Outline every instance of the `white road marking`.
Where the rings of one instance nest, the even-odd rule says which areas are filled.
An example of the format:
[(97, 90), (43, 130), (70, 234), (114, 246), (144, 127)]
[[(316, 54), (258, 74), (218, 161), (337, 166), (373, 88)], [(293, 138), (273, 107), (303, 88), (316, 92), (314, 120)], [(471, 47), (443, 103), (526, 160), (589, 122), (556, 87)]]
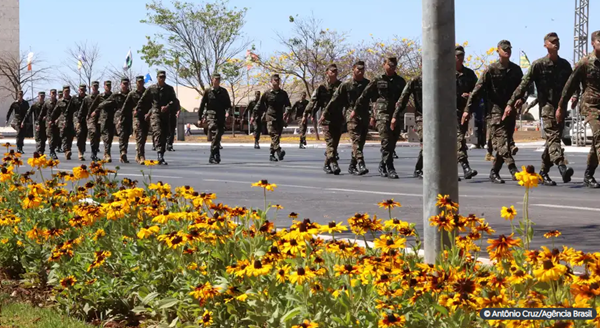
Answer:
[[(179, 179), (183, 179), (183, 177), (171, 176), (156, 175), (152, 174), (153, 175), (147, 174), (146, 173), (145, 177), (149, 177), (150, 176), (153, 178), (162, 178)], [(142, 174), (126, 173), (122, 172), (124, 173), (119, 173), (119, 175), (128, 176), (133, 176), (144, 177), (144, 175)]]
[(411, 194), (403, 193), (387, 192), (373, 191), (357, 190), (351, 189), (331, 188), (325, 188), (325, 190), (334, 191), (346, 192), (363, 193), (367, 193), (381, 195), (401, 196), (414, 197), (422, 197), (422, 194)]
[(600, 212), (600, 208), (581, 207), (575, 206), (558, 205), (552, 204), (529, 204), (530, 206), (545, 207), (549, 208), (566, 209), (576, 210), (589, 211)]

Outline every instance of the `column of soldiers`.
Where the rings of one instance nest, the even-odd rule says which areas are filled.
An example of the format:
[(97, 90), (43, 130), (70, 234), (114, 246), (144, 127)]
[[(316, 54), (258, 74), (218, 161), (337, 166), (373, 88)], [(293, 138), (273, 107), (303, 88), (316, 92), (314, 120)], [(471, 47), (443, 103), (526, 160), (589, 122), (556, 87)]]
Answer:
[(92, 161), (99, 161), (100, 139), (104, 144), (104, 161), (112, 162), (111, 148), (115, 133), (118, 138), (121, 163), (129, 163), (127, 156), (129, 140), (134, 131), (136, 136), (136, 162), (143, 165), (145, 161), (145, 145), (148, 134), (152, 134), (153, 142), (157, 147), (158, 164), (167, 165), (164, 156), (165, 150), (172, 147), (173, 127), (179, 113), (180, 105), (172, 86), (166, 84), (166, 71), (159, 71), (157, 77), (158, 83), (147, 88), (144, 87), (145, 78), (141, 76), (136, 77), (136, 91), (130, 91), (130, 82), (128, 78), (121, 79), (119, 92), (113, 93), (111, 81), (104, 81), (105, 93), (99, 94), (99, 81), (92, 81), (91, 94), (86, 94), (87, 86), (83, 84), (79, 86), (77, 95), (72, 98), (70, 86), (65, 85), (59, 93), (56, 89), (50, 90), (50, 99), (46, 100), (46, 92), (39, 92), (37, 101), (30, 107), (27, 101), (23, 100), (23, 92), (19, 92), (17, 101), (11, 105), (6, 119), (7, 123), (14, 112), (12, 126), (17, 132), (17, 151), (22, 155), (25, 131), (25, 123), (33, 116), (37, 154), (44, 155), (47, 141), (51, 159), (58, 159), (57, 152), (64, 152), (66, 160), (71, 160), (73, 139), (77, 138), (78, 160), (85, 161), (86, 139), (90, 140), (91, 156)]

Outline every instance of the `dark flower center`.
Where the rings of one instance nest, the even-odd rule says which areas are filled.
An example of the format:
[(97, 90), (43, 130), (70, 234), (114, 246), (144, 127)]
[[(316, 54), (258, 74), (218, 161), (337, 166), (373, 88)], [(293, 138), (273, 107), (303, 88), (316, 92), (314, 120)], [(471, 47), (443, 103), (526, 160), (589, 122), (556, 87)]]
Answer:
[(345, 265), (344, 269), (347, 271), (351, 271), (353, 270), (353, 266), (351, 265)]
[(391, 239), (387, 239), (386, 244), (388, 246), (390, 246), (394, 244), (394, 241)]
[(389, 314), (387, 317), (387, 321), (391, 323), (393, 323), (397, 322), (397, 318), (392, 314)]
[(534, 166), (530, 165), (529, 164), (526, 168), (526, 172), (530, 174), (534, 174), (535, 172), (535, 170)]
[(336, 227), (336, 223), (332, 221), (333, 222), (329, 222), (329, 228), (335, 228)]
[(306, 273), (305, 269), (301, 267), (302, 268), (298, 268), (297, 273), (299, 275), (305, 275)]
[(256, 269), (260, 269), (262, 268), (262, 264), (261, 261), (257, 260), (255, 260), (254, 263), (254, 268)]
[(543, 263), (544, 270), (549, 270), (553, 268), (554, 266), (552, 262), (553, 261), (547, 260), (546, 259)]

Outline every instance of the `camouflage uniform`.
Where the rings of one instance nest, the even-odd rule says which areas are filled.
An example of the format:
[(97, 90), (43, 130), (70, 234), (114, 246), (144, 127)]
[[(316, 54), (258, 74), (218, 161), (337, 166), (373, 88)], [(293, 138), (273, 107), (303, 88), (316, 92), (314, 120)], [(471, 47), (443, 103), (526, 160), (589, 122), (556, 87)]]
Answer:
[(91, 151), (92, 151), (92, 160), (96, 161), (100, 159), (97, 156), (99, 151), (99, 147), (101, 135), (101, 127), (99, 121), (99, 116), (96, 112), (98, 107), (100, 103), (107, 99), (113, 93), (105, 93), (97, 95), (90, 95), (91, 101), (87, 109), (87, 125)]
[(369, 102), (375, 102), (375, 113), (373, 116), (377, 121), (377, 127), (381, 140), (381, 150), (382, 156), (379, 168), (381, 176), (393, 178), (398, 178), (393, 163), (393, 155), (398, 137), (400, 133), (400, 129), (391, 130), (390, 125), (392, 116), (395, 110), (395, 106), (407, 83), (402, 77), (395, 73), (392, 76), (384, 75), (374, 78), (365, 89), (357, 101), (357, 107), (369, 106)]
[(135, 108), (133, 116), (133, 131), (135, 132), (136, 144), (136, 161), (142, 165), (145, 160), (145, 146), (147, 139), (149, 131), (149, 122), (145, 119), (145, 115), (149, 112), (146, 110), (142, 110), (138, 105), (139, 101), (147, 88), (143, 88), (129, 93), (126, 102), (132, 101), (135, 105)]
[(29, 109), (29, 103), (25, 100), (20, 101), (22, 102), (17, 101), (12, 103), (7, 114), (6, 121), (9, 122), (10, 116), (14, 111), (14, 117), (11, 126), (16, 130), (17, 134), (16, 140), (17, 148), (18, 152), (23, 153), (23, 149), (25, 133), (25, 129), (21, 127), (21, 123), (26, 122), (24, 119)]
[[(474, 71), (468, 68), (463, 66), (461, 70), (456, 72), (456, 78), (457, 118), (457, 160), (461, 165), (463, 169), (465, 179), (470, 179), (477, 175), (477, 171), (471, 169), (468, 161), (468, 157), (467, 153), (468, 149), (465, 137), (465, 135), (468, 129), (468, 124), (461, 124), (463, 113), (469, 97), (465, 98), (462, 95), (466, 93), (470, 94), (477, 82), (477, 77)], [(460, 46), (456, 48), (456, 53), (460, 53), (464, 54), (464, 48)]]
[[(341, 130), (344, 120), (342, 113), (343, 108), (331, 108), (328, 116), (322, 124), (324, 129), (323, 132), (326, 144), (326, 158), (324, 164), (324, 171), (329, 174), (333, 173), (337, 175), (340, 171), (337, 161), (337, 149), (341, 135)], [(324, 110), (330, 101), (334, 93), (342, 83), (341, 81), (337, 80), (332, 83), (326, 82), (318, 86), (313, 93), (310, 101), (304, 112), (303, 117), (306, 118), (316, 112), (320, 109)]]
[[(94, 109), (98, 105), (100, 100), (97, 94), (90, 94), (84, 98), (83, 102), (77, 114), (77, 144), (79, 155), (79, 160), (85, 160), (84, 156), (86, 148), (86, 140), (88, 136), (88, 121), (90, 118), (91, 108)], [(97, 86), (100, 84), (95, 80), (91, 85)], [(90, 144), (92, 140), (90, 132), (90, 134)]]
[[(510, 139), (514, 132), (514, 128), (516, 117), (514, 114), (502, 120), (503, 115), (507, 104), (513, 93), (520, 83), (523, 76), (521, 68), (516, 64), (509, 61), (508, 67), (503, 67), (499, 61), (491, 64), (483, 72), (470, 96), (464, 111), (473, 114), (475, 104), (479, 103), (479, 98), (484, 98), (486, 102), (489, 102), (491, 125), (493, 136), (494, 149), (496, 153), (493, 166), (490, 173), (490, 180), (495, 183), (505, 183), (500, 177), (499, 172), (505, 161), (513, 178), (516, 182), (516, 173), (518, 173), (510, 148)], [(506, 44), (501, 41), (498, 46)]]
[[(74, 118), (78, 118), (78, 113), (86, 96), (78, 96), (72, 97), (71, 102), (66, 111), (62, 113), (62, 125), (61, 129), (62, 143), (65, 154), (67, 160), (70, 160), (72, 151), (72, 146), (73, 140), (76, 134)], [(80, 88), (83, 87), (85, 88), (85, 85), (80, 85)]]
[[(167, 164), (164, 157), (168, 132), (169, 112), (175, 106), (179, 106), (175, 91), (173, 87), (165, 83), (162, 87), (157, 83), (147, 88), (138, 102), (138, 111), (147, 112), (150, 118), (150, 129), (152, 132), (154, 145), (155, 143), (159, 162), (162, 166)], [(165, 71), (159, 71), (158, 76), (166, 76)], [(167, 107), (165, 111), (162, 110), (163, 105)]]
[(173, 109), (169, 114), (169, 133), (167, 143), (167, 150), (170, 151), (174, 151), (174, 150), (173, 146), (176, 132), (177, 124), (178, 114), (180, 111), (180, 107), (176, 107), (178, 108), (173, 108)]
[(267, 128), (271, 137), (270, 156), (270, 161), (278, 161), (274, 154), (277, 153), (279, 160), (283, 160), (286, 152), (282, 150), (280, 146), (280, 138), (283, 130), (284, 122), (284, 111), (287, 115), (291, 109), (290, 101), (287, 92), (282, 89), (275, 90), (271, 89), (262, 95), (254, 110), (254, 115), (255, 121), (261, 118), (264, 112), (266, 114)]
[(118, 136), (119, 142), (120, 161), (123, 163), (129, 163), (127, 156), (128, 146), (133, 127), (133, 113), (139, 99), (134, 96), (135, 92), (129, 91), (123, 101), (123, 105), (118, 107), (115, 113), (114, 121), (116, 126), (116, 132)]
[[(581, 95), (580, 112), (590, 126), (593, 134), (592, 143), (587, 160), (587, 166), (584, 177), (584, 184), (591, 188), (599, 188), (600, 186), (594, 178), (594, 173), (598, 166), (600, 154), (600, 123), (599, 119), (600, 107), (600, 57), (599, 59), (593, 51), (578, 62), (575, 66), (572, 73), (566, 83), (558, 106), (564, 111), (567, 107), (568, 102), (570, 98), (578, 89), (581, 84)], [(598, 32), (592, 33), (592, 41), (595, 38)]]
[(404, 125), (404, 117), (409, 100), (412, 95), (415, 111), (415, 132), (417, 132), (420, 140), (421, 146), (413, 176), (416, 177), (422, 177), (423, 163), (423, 155), (422, 144), (423, 140), (422, 129), (422, 108), (423, 102), (422, 97), (422, 76), (420, 75), (409, 80), (402, 92), (396, 106), (393, 116), (396, 120), (395, 130), (391, 133), (398, 133)]
[(112, 93), (103, 101), (99, 105), (96, 109), (95, 116), (99, 117), (99, 122), (101, 130), (102, 138), (104, 145), (104, 159), (110, 162), (112, 161), (111, 156), (111, 150), (115, 132), (115, 112), (123, 106), (128, 93), (117, 92), (119, 93)]
[(47, 130), (48, 135), (49, 139), (49, 144), (50, 156), (54, 159), (56, 159), (56, 149), (60, 147), (62, 142), (60, 131), (60, 118), (64, 112), (70, 111), (70, 103), (73, 98), (69, 97), (68, 99), (63, 97), (57, 101), (55, 105), (52, 110), (48, 109)]
[(216, 88), (212, 87), (205, 91), (201, 101), (200, 107), (198, 112), (199, 120), (206, 118), (208, 122), (208, 128), (213, 137), (211, 145), (211, 152), (209, 160), (210, 164), (216, 164), (220, 163), (220, 147), (221, 139), (225, 129), (225, 125), (226, 113), (231, 110), (231, 101), (228, 92), (225, 88), (219, 86)]
[[(308, 100), (304, 99), (303, 100), (299, 100), (294, 103), (292, 107), (292, 111), (293, 115), (296, 120), (300, 119), (300, 134), (301, 132), (300, 141), (300, 148), (304, 148), (306, 144), (307, 121), (302, 122), (302, 118), (304, 117), (304, 113), (309, 102)], [(316, 114), (317, 113), (313, 114), (313, 119)]]
[[(360, 81), (354, 80), (343, 82), (334, 93), (329, 103), (325, 108), (323, 112), (323, 116), (327, 122), (333, 111), (335, 119), (339, 121), (341, 119), (335, 116), (344, 115), (340, 112), (345, 108), (351, 109), (346, 111), (346, 120), (350, 137), (352, 141), (352, 156), (349, 171), (350, 174), (363, 175), (369, 173), (364, 162), (363, 150), (367, 135), (370, 118), (370, 112), (368, 107), (356, 107), (356, 101), (370, 81), (364, 78)], [(351, 118), (352, 109), (356, 114)], [(341, 120), (345, 119), (342, 116)]]
[[(45, 150), (46, 137), (45, 124), (39, 124), (45, 122), (45, 117), (41, 117), (43, 107), (45, 103), (38, 100), (29, 109), (26, 114), (24, 118), (24, 122), (28, 122), (27, 121), (31, 115), (34, 115), (34, 123), (33, 121), (35, 132), (36, 149), (35, 151), (42, 156)], [(45, 96), (45, 92), (39, 92), (37, 96)]]
[[(255, 143), (255, 149), (260, 149), (259, 142), (263, 127), (262, 122), (262, 117), (257, 118), (259, 119), (254, 119), (252, 122), (252, 126)], [(259, 102), (260, 98), (260, 95), (257, 99), (250, 101), (248, 105), (247, 110), (252, 118), (254, 118), (254, 111), (258, 102)]]
[(566, 167), (562, 150), (561, 142), (564, 124), (558, 124), (555, 115), (564, 86), (572, 72), (571, 64), (566, 60), (560, 57), (555, 63), (547, 56), (533, 62), (523, 79), (520, 85), (513, 94), (507, 105), (513, 107), (517, 99), (522, 99), (531, 84), (535, 82), (538, 94), (537, 98), (542, 112), (541, 118), (543, 122), (543, 126), (546, 137), (546, 142), (544, 151), (542, 155), (542, 162), (540, 173), (544, 181), (544, 185), (555, 185), (548, 175), (549, 170), (553, 165), (557, 165), (565, 183), (570, 181), (573, 171)]

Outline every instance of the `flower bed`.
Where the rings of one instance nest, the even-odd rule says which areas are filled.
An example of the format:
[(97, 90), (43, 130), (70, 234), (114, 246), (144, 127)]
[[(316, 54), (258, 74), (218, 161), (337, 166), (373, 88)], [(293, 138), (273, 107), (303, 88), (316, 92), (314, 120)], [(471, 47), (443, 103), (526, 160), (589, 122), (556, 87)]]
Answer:
[[(5, 155), (0, 181), (0, 264), (5, 274), (21, 280), (23, 286), (52, 290), (52, 298), (66, 314), (88, 320), (127, 320), (131, 325), (160, 323), (176, 327), (415, 327), (566, 327), (573, 324), (550, 321), (484, 321), (478, 317), (482, 307), (595, 307), (600, 290), (600, 253), (584, 253), (570, 248), (529, 250), (534, 227), (527, 213), (528, 189), (537, 186), (538, 176), (525, 168), (518, 178), (525, 189), (523, 215), (511, 234), (484, 241), (484, 236), (495, 233), (482, 217), (458, 215), (458, 205), (446, 196), (437, 197), (442, 213), (430, 219), (444, 234), (453, 234), (451, 246), (443, 252), (435, 265), (424, 264), (414, 251), (422, 245), (414, 225), (395, 219), (400, 204), (391, 199), (378, 204), (390, 210), (386, 221), (366, 213), (358, 213), (345, 224), (339, 221), (322, 226), (307, 219), (297, 221), (297, 214), (290, 214), (294, 222), (288, 229), (276, 230), (274, 223), (282, 212), (281, 206), (268, 206), (268, 199), (277, 186), (264, 180), (252, 185), (265, 194), (264, 210), (233, 207), (218, 203), (214, 194), (197, 192), (185, 186), (175, 188), (160, 182), (152, 182), (151, 174), (141, 183), (127, 179), (116, 180), (115, 173), (98, 164), (77, 167), (71, 172), (53, 172), (52, 177), (44, 177), (41, 169), (55, 167), (59, 162), (37, 157), (26, 161), (34, 170), (26, 172), (19, 155), (11, 151)], [(350, 229), (359, 237), (376, 236), (372, 247), (360, 247), (354, 241), (336, 239), (336, 234)], [(502, 215), (512, 222), (518, 215), (513, 206), (502, 209)], [(577, 322), (574, 327), (600, 327), (600, 320)], [(489, 256), (495, 263), (487, 267), (475, 260), (481, 255)], [(573, 266), (584, 266), (585, 274), (578, 276), (571, 271)], [(325, 241), (319, 234), (332, 235)], [(547, 237), (557, 236), (560, 232), (551, 232)]]

